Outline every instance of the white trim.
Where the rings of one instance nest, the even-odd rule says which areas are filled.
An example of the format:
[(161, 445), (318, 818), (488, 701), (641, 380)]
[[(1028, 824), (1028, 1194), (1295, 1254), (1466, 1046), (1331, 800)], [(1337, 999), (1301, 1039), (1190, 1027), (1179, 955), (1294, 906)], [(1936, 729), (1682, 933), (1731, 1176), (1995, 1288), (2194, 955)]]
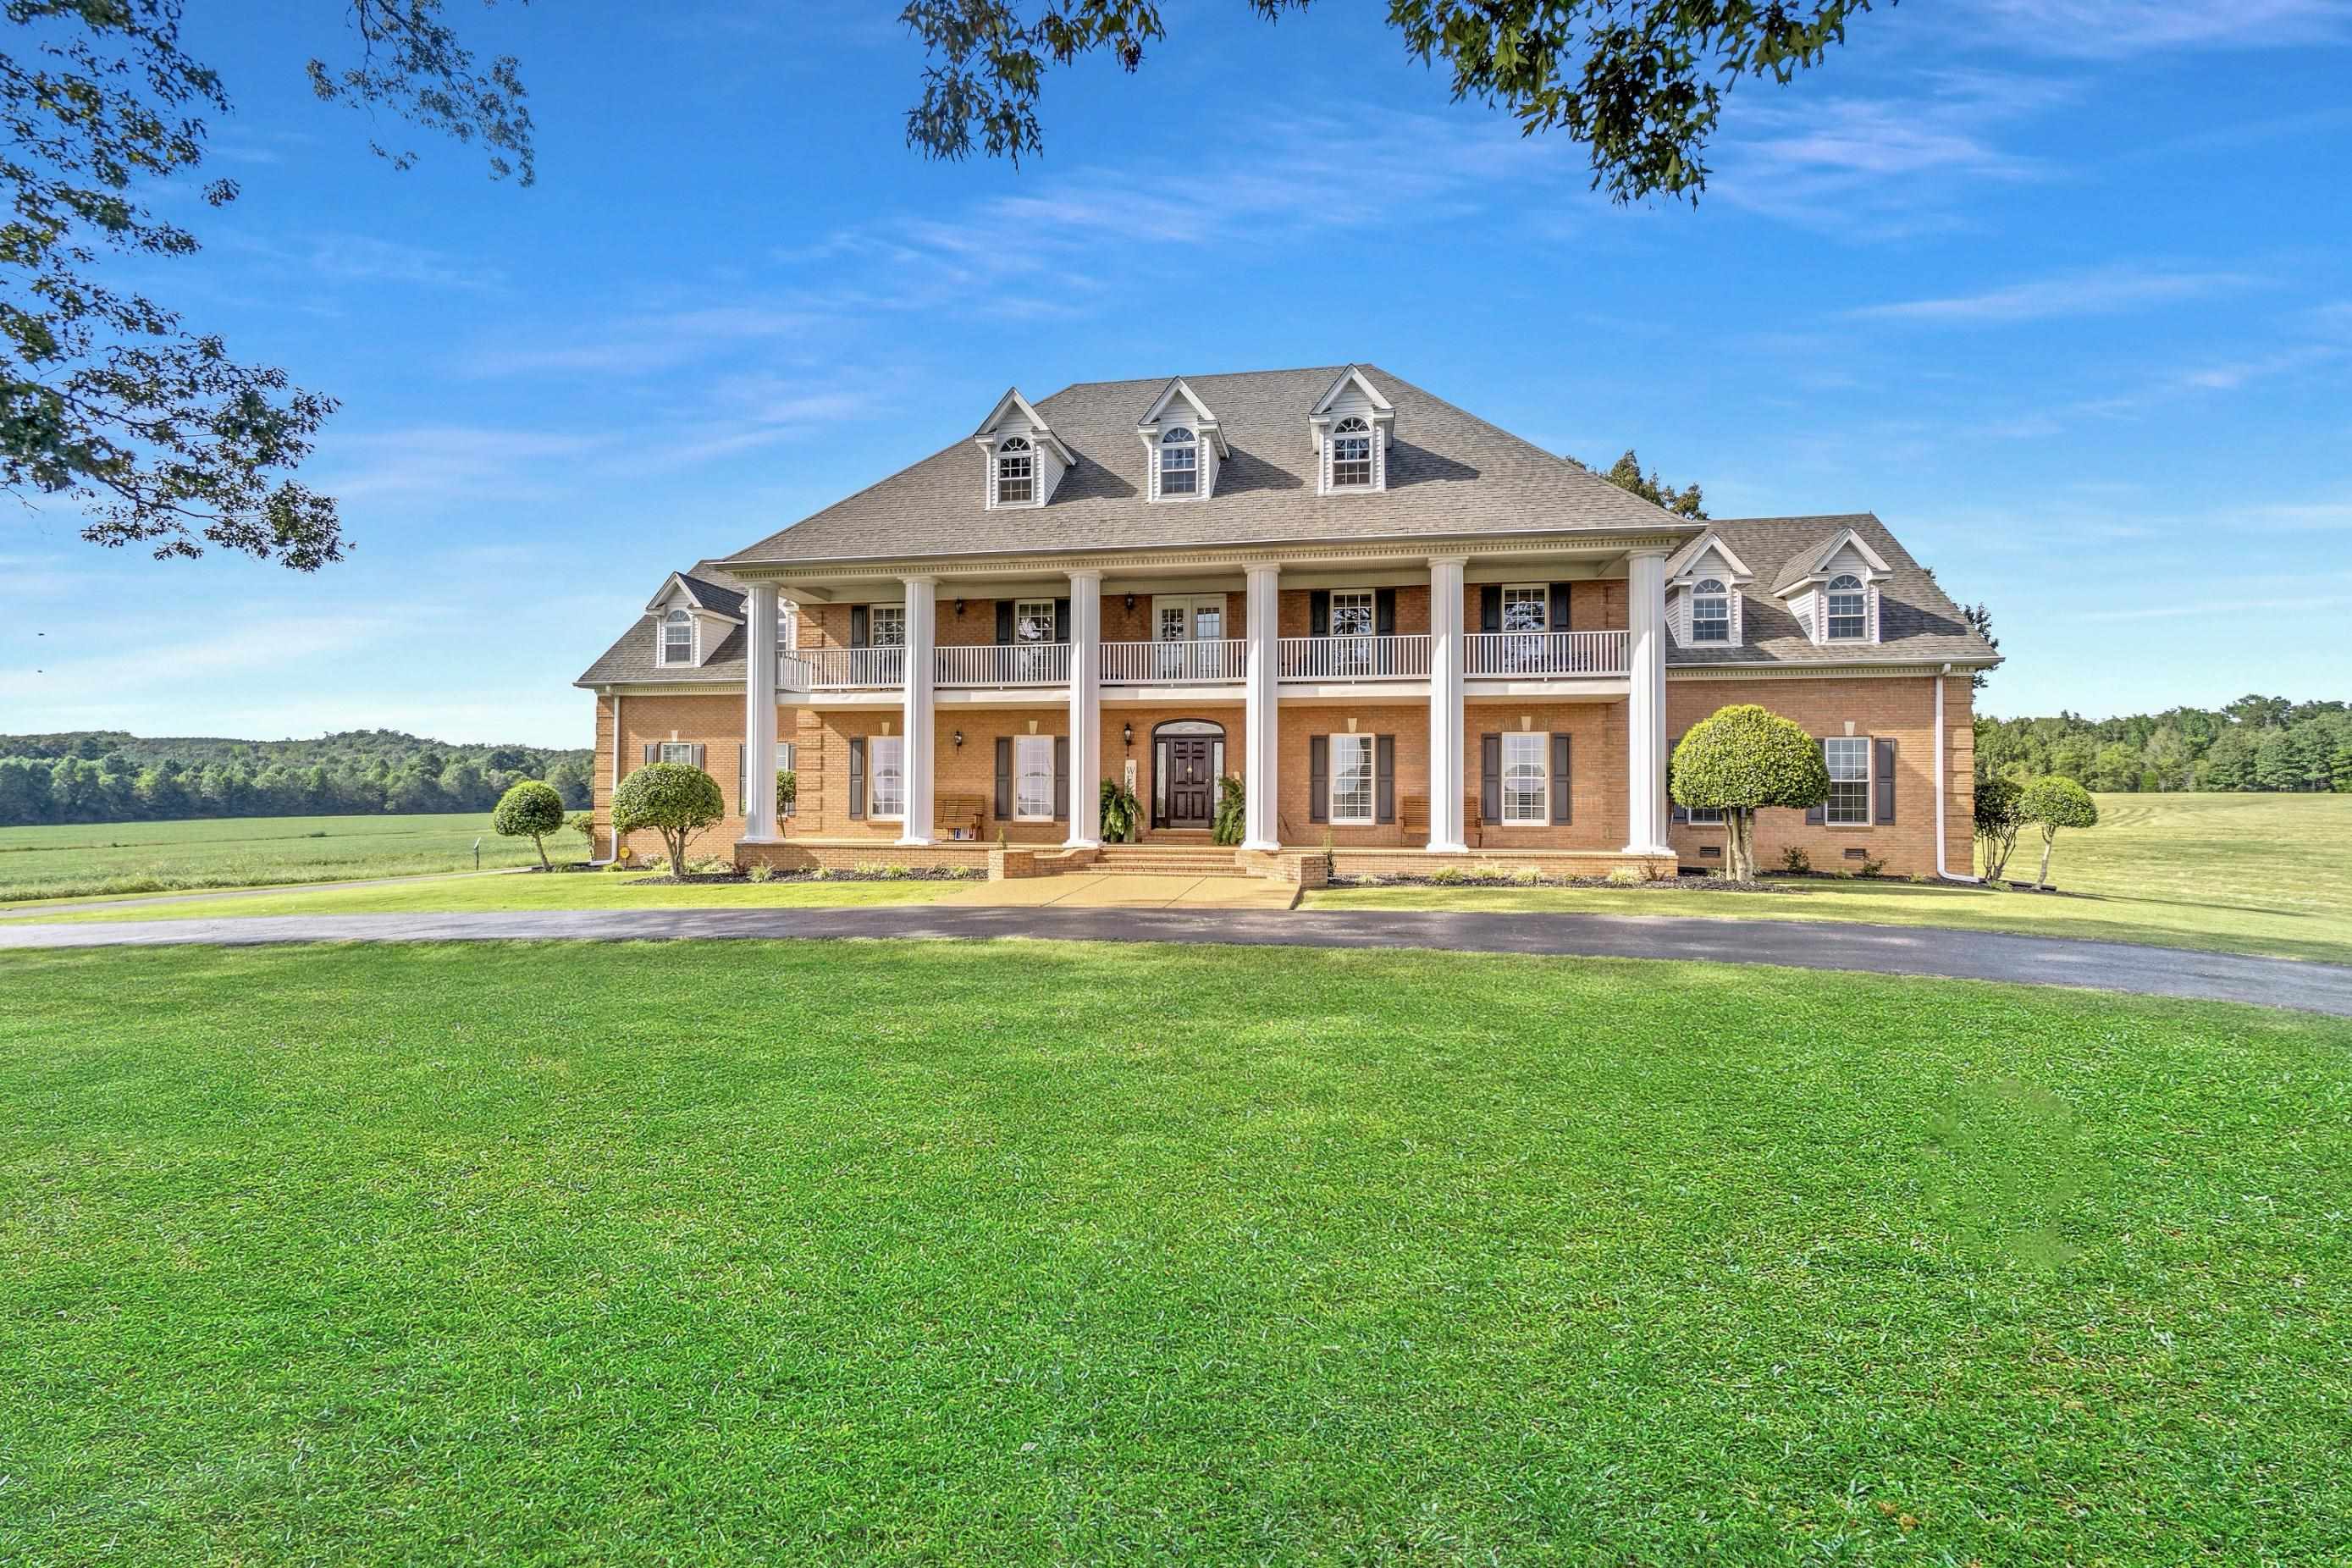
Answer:
[[(1378, 774), (1377, 737), (1371, 733), (1336, 732), (1328, 736), (1326, 817), (1328, 826), (1369, 826), (1376, 825), (1378, 811)], [(1353, 750), (1360, 743), (1364, 782), (1363, 814), (1342, 816), (1339, 809), (1341, 769), (1339, 759), (1339, 747), (1345, 742)]]
[(1053, 431), (1047, 423), (1015, 387), (1008, 389), (971, 437), (974, 441), (993, 446), (1007, 411), (1017, 411), (1028, 426), (1034, 442), (1047, 443), (1066, 466), (1075, 465), (1076, 457)]
[[(701, 643), (699, 618), (687, 605), (677, 605), (671, 607), (656, 617), (655, 627), (656, 643), (656, 668), (685, 668), (699, 666)], [(675, 658), (670, 656), (668, 631), (672, 624), (681, 619), (688, 633), (686, 658)]]
[[(867, 821), (903, 822), (905, 818), (905, 799), (907, 791), (906, 737), (902, 735), (870, 735), (865, 737), (866, 752), (865, 776), (866, 797), (864, 803)], [(885, 744), (898, 749), (901, 798), (898, 810), (883, 811), (876, 809), (876, 787), (881, 770), (878, 765), (877, 748)]]
[(1862, 760), (1862, 819), (1858, 821), (1838, 821), (1832, 815), (1831, 801), (1841, 784), (1852, 785), (1855, 780), (1840, 780), (1832, 773), (1832, 795), (1823, 802), (1823, 826), (1847, 830), (1875, 826), (1875, 738), (1869, 735), (1822, 736), (1821, 742), (1825, 768), (1828, 764), (1832, 745), (1860, 745)]
[[(1552, 734), (1549, 731), (1507, 730), (1500, 731), (1500, 825), (1507, 827), (1547, 827), (1552, 826), (1550, 816)], [(1513, 742), (1534, 742), (1539, 782), (1537, 791), (1538, 815), (1532, 818), (1513, 818), (1511, 784)]]
[[(1018, 823), (1050, 823), (1056, 820), (1054, 810), (1054, 755), (1057, 735), (1024, 733), (1013, 736), (1012, 796), (1013, 810), (1013, 820)], [(1033, 753), (1042, 749), (1044, 756), (1045, 794), (1042, 812), (1027, 812), (1023, 809), (1022, 783), (1029, 771), (1024, 767), (1023, 753), (1025, 749)]]
[(1664, 553), (1677, 548), (1698, 525), (1664, 521), (1640, 531), (1611, 528), (1526, 530), (1397, 536), (1380, 540), (1315, 538), (1217, 542), (1194, 540), (1161, 540), (1094, 550), (1010, 551), (920, 556), (845, 556), (729, 562), (728, 571), (748, 581), (759, 576), (786, 582), (786, 591), (806, 593), (827, 581), (863, 582), (919, 571), (976, 580), (993, 575), (1046, 576), (1074, 569), (1161, 571), (1174, 566), (1239, 572), (1255, 563), (1301, 569), (1320, 563), (1425, 561), (1432, 552), (1486, 557), (1556, 558), (1564, 552), (1612, 557), (1652, 548)]

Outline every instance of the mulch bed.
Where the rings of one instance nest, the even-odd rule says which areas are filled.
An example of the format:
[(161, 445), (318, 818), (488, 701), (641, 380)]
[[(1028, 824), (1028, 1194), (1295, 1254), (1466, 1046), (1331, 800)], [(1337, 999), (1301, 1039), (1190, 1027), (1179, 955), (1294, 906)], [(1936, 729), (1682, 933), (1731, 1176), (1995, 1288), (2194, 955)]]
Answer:
[(1507, 875), (1484, 875), (1465, 873), (1458, 877), (1442, 879), (1428, 875), (1339, 875), (1329, 878), (1328, 886), (1335, 888), (1375, 888), (1379, 887), (1598, 889), (1661, 891), (1691, 890), (1728, 893), (1795, 894), (1802, 889), (1765, 883), (1741, 884), (1709, 876), (1679, 876), (1672, 879), (1630, 882), (1615, 881), (1604, 877), (1545, 878), (1536, 882), (1519, 881)]
[[(964, 881), (980, 879), (956, 868), (912, 868), (891, 873), (853, 870), (833, 870), (823, 875), (808, 870), (779, 871), (766, 879), (770, 885), (823, 882)], [(628, 882), (632, 886), (695, 885), (733, 885), (753, 881), (745, 872), (739, 870), (731, 872), (690, 873), (683, 877), (673, 874), (631, 877)]]

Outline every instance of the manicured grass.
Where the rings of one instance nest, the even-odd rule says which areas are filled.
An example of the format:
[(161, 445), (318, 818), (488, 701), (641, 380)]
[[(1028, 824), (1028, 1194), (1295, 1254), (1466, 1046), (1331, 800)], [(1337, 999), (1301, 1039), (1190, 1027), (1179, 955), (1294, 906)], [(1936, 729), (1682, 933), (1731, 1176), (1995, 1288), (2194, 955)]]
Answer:
[[(2352, 839), (2352, 795), (2100, 795), (2101, 826), (2060, 834), (2051, 877), (2065, 896), (1997, 892), (1962, 886), (1806, 879), (1782, 884), (1797, 890), (1783, 896), (1610, 889), (1391, 888), (1336, 889), (1308, 896), (1307, 908), (1393, 908), (1667, 914), (1802, 920), (1847, 920), (2124, 941), (2352, 963), (2352, 858), (2341, 847)], [(2038, 861), (2039, 839), (2021, 842), (2011, 875), (2030, 879)]]
[[(537, 863), (530, 841), (502, 838), (490, 830), (488, 813), (209, 819), (194, 821), (0, 828), (0, 900), (258, 885), (472, 869), (475, 840), (480, 839), (480, 866), (488, 868)], [(549, 839), (549, 858), (560, 861), (585, 858), (579, 837), (567, 833)]]
[(411, 883), (336, 889), (271, 890), (161, 904), (101, 900), (25, 912), (16, 918), (44, 921), (137, 921), (316, 913), (485, 911), (614, 909), (830, 907), (929, 902), (971, 883), (913, 879), (901, 881), (779, 880), (764, 883), (649, 885), (641, 873), (585, 872), (419, 879)]
[(0, 962), (0, 1562), (608, 1562), (2249, 1563), (2330, 1561), (2350, 1538), (2352, 1026), (2298, 1016), (2022, 989), (1675, 964), (1048, 944), (658, 943), (35, 953)]

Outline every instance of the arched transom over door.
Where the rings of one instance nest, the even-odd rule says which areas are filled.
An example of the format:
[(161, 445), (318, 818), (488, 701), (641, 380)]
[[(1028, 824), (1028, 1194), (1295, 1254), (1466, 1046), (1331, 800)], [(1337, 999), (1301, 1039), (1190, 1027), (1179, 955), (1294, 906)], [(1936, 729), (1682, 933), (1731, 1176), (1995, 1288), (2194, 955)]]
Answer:
[(1213, 825), (1219, 780), (1224, 770), (1224, 727), (1201, 719), (1165, 721), (1153, 730), (1153, 752), (1151, 820), (1153, 827), (1173, 829), (1208, 829)]

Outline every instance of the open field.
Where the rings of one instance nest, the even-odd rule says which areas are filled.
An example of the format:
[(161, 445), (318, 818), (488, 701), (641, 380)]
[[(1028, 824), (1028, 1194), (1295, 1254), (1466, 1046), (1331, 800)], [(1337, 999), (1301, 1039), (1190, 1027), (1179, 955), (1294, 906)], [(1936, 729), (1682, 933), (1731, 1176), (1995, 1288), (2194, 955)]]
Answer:
[[(453, 871), (474, 867), (473, 843), (479, 837), (484, 868), (537, 863), (530, 841), (501, 838), (490, 830), (488, 814), (450, 814), (242, 818), (0, 828), (0, 901), (107, 893), (134, 893)], [(548, 840), (551, 860), (584, 858), (578, 836), (566, 833)]]
[(0, 960), (0, 1152), (12, 1178), (0, 1211), (0, 1559), (28, 1567), (107, 1560), (1853, 1562), (2324, 1561), (2352, 1535), (2343, 1328), (2352, 1289), (2352, 1026), (2284, 1015), (2013, 988), (1654, 963), (1025, 944), (676, 944), (18, 954)]

